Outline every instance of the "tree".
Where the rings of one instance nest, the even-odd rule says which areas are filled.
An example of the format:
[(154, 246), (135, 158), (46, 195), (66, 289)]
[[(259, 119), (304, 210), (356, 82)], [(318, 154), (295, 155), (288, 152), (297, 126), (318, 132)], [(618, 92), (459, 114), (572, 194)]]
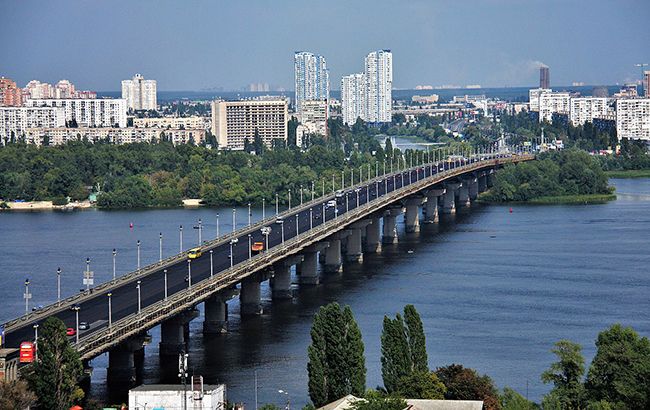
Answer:
[(503, 410), (531, 410), (540, 408), (536, 404), (528, 400), (520, 394), (513, 389), (508, 387), (505, 387), (501, 396), (500, 399), (501, 406)]
[(585, 370), (584, 359), (581, 353), (581, 346), (568, 340), (561, 340), (555, 344), (555, 348), (551, 351), (558, 357), (558, 361), (551, 364), (550, 368), (541, 374), (541, 378), (544, 383), (553, 383), (554, 387), (551, 392), (555, 400), (558, 400), (564, 409), (579, 409), (583, 407), (584, 397), (584, 387), (582, 383), (582, 379)]
[(404, 321), (406, 326), (409, 349), (413, 372), (428, 372), (428, 358), (426, 350), (426, 341), (423, 327), (421, 319), (416, 309), (413, 305), (409, 304), (404, 307)]
[(445, 399), (456, 400), (483, 400), (485, 410), (496, 410), (501, 409), (501, 406), (497, 391), (491, 378), (486, 375), (481, 376), (473, 369), (465, 368), (461, 365), (455, 364), (439, 368), (435, 372), (438, 377), (447, 388), (445, 395)]
[(596, 342), (597, 352), (590, 366), (585, 384), (587, 397), (590, 402), (606, 401), (618, 406), (622, 405), (627, 408), (644, 409), (650, 408), (650, 341), (645, 337), (641, 337), (630, 327), (624, 327), (619, 324), (615, 324), (610, 328), (600, 333)]
[(36, 395), (30, 391), (27, 382), (19, 379), (20, 380), (8, 381), (0, 381), (0, 409), (25, 409), (35, 404), (37, 399)]
[(76, 400), (83, 398), (83, 392), (78, 386), (78, 382), (82, 375), (83, 369), (81, 361), (77, 352), (70, 344), (66, 332), (65, 324), (59, 318), (51, 317), (43, 322), (39, 336), (38, 351), (38, 360), (34, 362), (26, 376), (30, 389), (37, 395), (40, 408), (47, 410), (67, 410)]
[(259, 410), (281, 410), (280, 407), (274, 404), (268, 404), (268, 403), (259, 407)]
[(416, 371), (406, 376), (402, 376), (398, 381), (397, 386), (397, 392), (399, 396), (411, 399), (443, 399), (446, 391), (446, 387), (438, 378), (435, 373), (431, 372)]
[(406, 402), (403, 398), (395, 396), (383, 396), (375, 392), (370, 392), (362, 399), (360, 399), (353, 402), (351, 408), (354, 410), (403, 410), (408, 407)]
[(365, 389), (365, 379), (366, 371), (365, 366), (364, 349), (360, 331), (349, 306), (343, 309), (335, 302), (320, 308), (314, 318), (311, 331), (312, 342), (308, 349), (308, 373), (309, 377), (308, 386), (310, 397), (315, 406), (319, 407), (338, 399), (348, 394), (362, 395)]

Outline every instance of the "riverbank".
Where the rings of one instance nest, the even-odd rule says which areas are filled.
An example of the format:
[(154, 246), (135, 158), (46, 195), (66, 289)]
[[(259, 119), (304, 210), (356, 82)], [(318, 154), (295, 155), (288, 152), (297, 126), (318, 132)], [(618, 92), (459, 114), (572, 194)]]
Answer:
[(640, 170), (616, 170), (606, 171), (605, 174), (610, 178), (630, 179), (633, 178), (650, 178), (650, 169), (642, 169)]
[(0, 211), (51, 211), (55, 210), (60, 211), (67, 211), (87, 209), (94, 207), (94, 204), (87, 200), (85, 201), (77, 201), (71, 202), (65, 205), (54, 205), (52, 201), (8, 201), (6, 202), (0, 201)]
[[(605, 203), (609, 201), (616, 200), (616, 194), (612, 193), (608, 194), (596, 194), (574, 195), (546, 196), (531, 198), (525, 201), (510, 201), (506, 203), (545, 205), (559, 205), (582, 204), (596, 204)], [(479, 197), (479, 202), (486, 204), (502, 204), (505, 202), (495, 201), (491, 201), (491, 200)]]

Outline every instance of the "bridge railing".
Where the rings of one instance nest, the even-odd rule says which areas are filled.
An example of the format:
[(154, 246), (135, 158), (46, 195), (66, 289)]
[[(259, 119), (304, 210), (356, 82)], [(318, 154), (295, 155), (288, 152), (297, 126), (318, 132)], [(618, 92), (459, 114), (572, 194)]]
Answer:
[(78, 349), (83, 359), (89, 359), (103, 352), (129, 338), (145, 331), (174, 315), (191, 308), (208, 298), (215, 293), (238, 283), (245, 278), (288, 256), (298, 253), (305, 248), (326, 238), (371, 213), (384, 208), (406, 196), (451, 177), (487, 167), (525, 159), (518, 157), (477, 162), (461, 167), (441, 172), (414, 182), (375, 199), (292, 238), (266, 251), (229, 268), (212, 277), (205, 279), (190, 287), (142, 309), (140, 314), (135, 313), (114, 322), (110, 328), (104, 328), (80, 339)]

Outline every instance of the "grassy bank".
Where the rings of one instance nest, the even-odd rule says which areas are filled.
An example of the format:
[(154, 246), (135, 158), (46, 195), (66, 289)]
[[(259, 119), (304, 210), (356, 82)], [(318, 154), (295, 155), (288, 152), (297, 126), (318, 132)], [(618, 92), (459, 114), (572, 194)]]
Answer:
[[(607, 194), (595, 194), (575, 195), (545, 196), (532, 198), (526, 201), (520, 201), (506, 202), (505, 203), (528, 204), (540, 204), (544, 205), (561, 204), (598, 204), (617, 199), (615, 193), (611, 193)], [(491, 204), (502, 204), (505, 202), (492, 201), (479, 197), (479, 201), (482, 203)]]
[(605, 171), (606, 175), (610, 178), (621, 178), (625, 179), (636, 178), (650, 178), (650, 169), (643, 169), (639, 170), (621, 170)]

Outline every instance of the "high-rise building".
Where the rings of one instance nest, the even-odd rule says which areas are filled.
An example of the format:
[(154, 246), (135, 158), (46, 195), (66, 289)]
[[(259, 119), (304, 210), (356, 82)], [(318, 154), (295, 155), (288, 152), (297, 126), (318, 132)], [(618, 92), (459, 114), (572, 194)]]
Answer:
[(258, 133), (263, 142), (267, 147), (271, 147), (274, 140), (280, 139), (286, 143), (288, 135), (288, 105), (286, 100), (279, 98), (233, 101), (212, 101), (212, 134), (217, 138), (219, 149), (244, 150), (245, 141), (254, 142), (256, 133)]
[(587, 122), (593, 122), (595, 118), (610, 119), (614, 113), (613, 107), (609, 106), (607, 98), (591, 97), (579, 97), (570, 99), (570, 110), (569, 119), (574, 126), (583, 125)]
[(390, 50), (379, 50), (366, 55), (365, 62), (366, 100), (365, 121), (374, 124), (391, 122), (392, 118), (392, 83), (393, 79), (392, 60), (392, 54)]
[(621, 98), (616, 101), (616, 120), (617, 136), (620, 141), (623, 138), (650, 141), (650, 98), (633, 98), (629, 99)]
[(4, 77), (0, 77), (0, 106), (22, 106), (22, 90), (17, 87), (16, 83), (12, 80)]
[(297, 51), (294, 55), (295, 87), (295, 98), (296, 112), (300, 114), (303, 101), (312, 100), (329, 100), (329, 71), (327, 68), (326, 61), (323, 56), (304, 51)]
[(530, 89), (529, 92), (529, 111), (534, 112), (538, 112), (539, 110), (539, 99), (541, 94), (543, 93), (552, 92), (552, 90), (550, 89), (544, 89), (539, 88), (535, 89)]
[(126, 127), (127, 123), (126, 114), (127, 113), (126, 102), (124, 99), (82, 99), (75, 98), (71, 99), (27, 99), (24, 106), (33, 107), (60, 107), (64, 109), (65, 117), (65, 121), (75, 121), (79, 127)]
[(553, 118), (553, 114), (563, 114), (568, 115), (570, 111), (570, 94), (567, 92), (542, 92), (539, 97), (539, 122), (545, 121), (552, 122)]
[(76, 93), (74, 84), (69, 81), (64, 79), (59, 81), (54, 88), (54, 98), (76, 98)]
[(65, 124), (65, 113), (63, 108), (45, 107), (0, 107), (0, 144), (4, 144), (12, 138), (17, 139), (22, 138), (28, 128), (49, 127), (63, 127)]
[(353, 74), (342, 77), (341, 84), (341, 98), (343, 122), (350, 126), (352, 125), (360, 118), (365, 120), (366, 116), (365, 112), (366, 106), (366, 84), (365, 75), (361, 73)]
[(549, 89), (550, 87), (550, 74), (549, 67), (545, 65), (541, 65), (539, 69), (540, 71), (540, 79), (539, 88), (544, 89)]
[(157, 85), (156, 80), (145, 80), (141, 74), (137, 74), (130, 80), (122, 80), (122, 98), (126, 100), (128, 109), (139, 110), (155, 110), (157, 107)]
[(644, 95), (646, 98), (650, 98), (650, 71), (644, 71), (643, 85), (644, 91)]

